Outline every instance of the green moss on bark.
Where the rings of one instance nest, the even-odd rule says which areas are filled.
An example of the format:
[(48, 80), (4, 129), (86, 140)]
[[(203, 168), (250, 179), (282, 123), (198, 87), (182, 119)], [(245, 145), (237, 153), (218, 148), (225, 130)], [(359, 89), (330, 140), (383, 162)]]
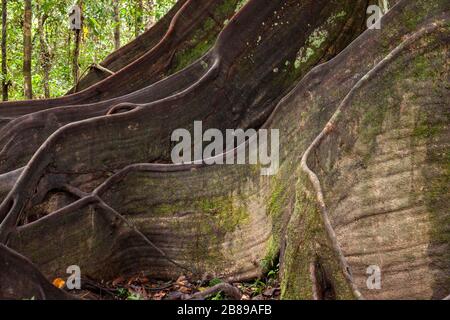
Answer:
[(184, 49), (176, 53), (174, 57), (170, 74), (174, 73), (183, 69), (204, 55), (214, 44), (218, 35), (223, 28), (227, 21), (235, 12), (237, 8), (241, 5), (242, 1), (236, 0), (229, 0), (225, 1), (222, 1), (222, 4), (218, 5), (214, 11), (211, 17), (206, 20), (201, 28), (197, 30), (187, 45)]
[(330, 248), (328, 239), (323, 224), (313, 189), (306, 176), (302, 175), (299, 180), (296, 187), (296, 198), (295, 209), (288, 228), (287, 235), (288, 241), (284, 258), (284, 264), (282, 270), (283, 277), (282, 282), (282, 299), (290, 299), (309, 300), (313, 298), (312, 281), (310, 276), (309, 267), (311, 262), (320, 261), (321, 266), (327, 275), (328, 281), (332, 284), (336, 299), (353, 299), (353, 294), (344, 277), (341, 270), (337, 259), (334, 253)]

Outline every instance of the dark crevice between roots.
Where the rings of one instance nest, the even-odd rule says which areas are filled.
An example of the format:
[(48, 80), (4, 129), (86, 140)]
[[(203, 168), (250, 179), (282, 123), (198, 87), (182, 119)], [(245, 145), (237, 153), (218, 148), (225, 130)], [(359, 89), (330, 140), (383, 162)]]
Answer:
[(314, 262), (313, 261), (314, 267), (314, 274), (316, 289), (317, 300), (336, 300), (336, 294), (334, 286), (328, 273), (321, 262), (318, 256)]

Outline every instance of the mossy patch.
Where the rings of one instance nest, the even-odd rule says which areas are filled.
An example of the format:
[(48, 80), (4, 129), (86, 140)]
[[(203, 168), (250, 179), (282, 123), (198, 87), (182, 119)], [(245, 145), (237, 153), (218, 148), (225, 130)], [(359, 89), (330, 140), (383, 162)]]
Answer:
[(201, 28), (196, 31), (187, 44), (185, 48), (175, 53), (170, 74), (179, 71), (183, 69), (201, 57), (213, 46), (216, 41), (217, 36), (226, 24), (228, 20), (236, 11), (239, 6), (243, 5), (247, 1), (237, 0), (222, 0), (220, 5), (216, 6), (212, 16), (206, 19)]
[(151, 214), (168, 219), (169, 227), (176, 233), (181, 235), (186, 234), (195, 234), (196, 236), (190, 239), (185, 251), (185, 259), (190, 260), (197, 270), (209, 270), (212, 272), (219, 272), (223, 271), (224, 265), (228, 260), (226, 257), (227, 254), (223, 249), (222, 245), (227, 237), (233, 236), (234, 232), (250, 223), (250, 213), (243, 195), (239, 194), (230, 194), (229, 196), (205, 198), (188, 201), (182, 201), (177, 203), (157, 205), (151, 209)]
[(310, 277), (309, 267), (311, 262), (316, 261), (320, 261), (322, 268), (326, 271), (327, 275), (336, 295), (335, 299), (353, 299), (353, 294), (343, 275), (338, 262), (334, 253), (330, 248), (319, 210), (316, 203), (313, 189), (306, 176), (302, 175), (297, 184), (297, 188), (295, 210), (288, 229), (288, 241), (284, 258), (284, 264), (282, 272), (283, 276), (281, 285), (282, 289), (282, 299), (309, 300), (313, 298), (312, 293), (312, 281)]

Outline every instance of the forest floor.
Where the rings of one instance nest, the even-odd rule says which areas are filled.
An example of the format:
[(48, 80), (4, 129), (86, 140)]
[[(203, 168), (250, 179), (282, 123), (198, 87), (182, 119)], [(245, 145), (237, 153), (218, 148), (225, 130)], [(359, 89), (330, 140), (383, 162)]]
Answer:
[[(224, 282), (219, 279), (213, 279), (209, 281), (192, 281), (187, 277), (182, 275), (175, 281), (166, 281), (150, 279), (142, 275), (138, 275), (127, 279), (120, 277), (111, 282), (100, 283), (87, 279), (82, 279), (82, 290), (78, 290), (68, 291), (76, 297), (85, 300), (184, 300), (195, 299), (194, 294), (201, 293), (218, 285)], [(281, 291), (279, 281), (278, 270), (270, 271), (265, 277), (249, 282), (230, 283), (232, 287), (237, 288), (239, 292), (242, 296), (241, 300), (279, 300)], [(218, 291), (199, 299), (214, 300), (218, 300), (237, 299), (226, 295), (223, 291)], [(53, 284), (63, 289), (67, 290), (64, 282), (60, 279), (54, 279)]]

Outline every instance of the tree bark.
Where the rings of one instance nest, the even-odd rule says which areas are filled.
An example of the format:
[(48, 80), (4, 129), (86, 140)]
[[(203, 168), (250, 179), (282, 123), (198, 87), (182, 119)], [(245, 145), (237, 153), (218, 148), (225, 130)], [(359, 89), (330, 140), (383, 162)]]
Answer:
[(51, 61), (52, 59), (50, 49), (47, 40), (45, 28), (45, 23), (48, 17), (48, 15), (42, 12), (39, 17), (39, 23), (38, 28), (40, 48), (40, 61), (43, 78), (42, 82), (43, 86), (44, 96), (46, 99), (50, 98), (50, 74), (52, 62)]
[(83, 2), (82, 0), (78, 0), (77, 3), (81, 11), (81, 29), (78, 29), (74, 30), (74, 48), (72, 58), (72, 71), (74, 82), (74, 87), (78, 89), (78, 84), (80, 75), (80, 71), (79, 58), (81, 46), (82, 37), (83, 23)]
[(73, 297), (63, 291), (58, 289), (48, 282), (48, 281), (42, 274), (35, 265), (34, 265), (26, 258), (1, 244), (0, 245), (0, 267), (2, 271), (0, 274), (0, 299), (54, 300), (62, 300), (73, 299)]
[[(179, 12), (189, 0), (178, 0), (174, 6), (149, 32), (145, 32), (141, 37), (132, 41), (119, 50), (112, 53), (101, 63), (101, 65), (112, 71), (117, 72), (147, 53), (153, 47), (159, 43), (164, 37), (170, 24), (175, 20), (175, 14)], [(85, 89), (108, 77), (105, 73), (100, 73), (95, 70), (90, 70), (87, 75), (80, 80), (79, 86), (79, 90)], [(206, 19), (202, 16), (199, 16), (197, 23), (199, 24)], [(220, 5), (223, 0), (215, 1), (216, 4)], [(189, 2), (189, 7), (197, 5), (197, 4)], [(196, 9), (197, 12), (202, 12), (201, 8)], [(68, 93), (74, 93), (73, 89)], [(204, 4), (208, 7), (210, 4)], [(215, 11), (212, 7), (210, 10)]]
[(8, 95), (9, 83), (8, 79), (7, 60), (7, 21), (8, 17), (7, 10), (7, 0), (2, 0), (2, 37), (1, 46), (2, 64), (1, 68), (2, 68), (2, 101), (8, 101)]
[(115, 50), (119, 50), (121, 46), (121, 31), (120, 10), (120, 0), (113, 0), (113, 11), (114, 31), (114, 38)]
[(32, 64), (32, 4), (31, 0), (25, 0), (24, 13), (23, 37), (24, 49), (23, 66), (24, 88), (24, 95), (26, 99), (33, 99), (32, 78), (31, 70)]
[[(127, 158), (115, 153), (112, 157), (111, 169), (127, 166), (127, 163), (167, 160), (170, 143), (166, 138), (171, 130), (190, 126), (194, 119), (209, 119), (204, 128), (215, 127), (224, 129), (228, 127), (258, 127), (271, 112), (277, 103), (296, 81), (315, 65), (332, 57), (360, 33), (367, 3), (363, 1), (349, 2), (358, 6), (361, 10), (351, 10), (327, 27), (326, 37), (317, 47), (315, 42), (308, 41), (309, 37), (329, 19), (347, 8), (346, 4), (330, 4), (326, 1), (318, 2), (308, 2), (299, 7), (296, 2), (286, 1), (280, 2), (252, 0), (226, 26), (212, 50), (204, 57), (178, 74), (152, 86), (145, 93), (146, 101), (155, 101), (142, 106), (130, 103), (114, 105), (111, 109), (111, 102), (102, 106), (92, 106), (97, 114), (106, 114), (105, 121), (119, 124), (138, 111), (137, 118), (150, 122), (137, 124), (133, 137), (139, 139), (131, 145), (139, 146), (142, 142), (148, 146), (148, 154), (127, 148)], [(232, 262), (226, 258), (203, 265), (201, 256), (194, 245), (199, 243), (197, 239), (180, 257), (186, 256), (188, 260), (178, 261), (178, 264), (185, 265), (197, 275), (214, 265), (213, 272), (226, 269), (230, 270), (226, 277), (244, 279), (258, 275), (261, 271), (255, 262), (250, 259), (253, 255), (246, 255), (237, 261)], [(83, 208), (91, 203), (106, 221), (114, 220), (118, 212), (102, 200), (99, 203), (95, 197), (84, 197), (85, 188), (71, 180), (78, 175), (68, 175), (66, 183), (50, 174), (47, 187), (46, 183), (40, 184), (43, 188), (37, 191), (34, 202), (55, 188), (55, 183), (75, 184), (68, 189), (73, 196), (84, 198), (71, 208)], [(41, 175), (39, 167), (43, 169), (48, 167), (54, 141), (62, 133), (58, 133), (47, 142), (43, 141), (43, 146), (32, 164), (24, 169), (16, 188), (23, 183), (27, 184), (37, 180), (27, 175), (33, 173), (40, 182), (47, 179)], [(255, 227), (259, 234), (250, 233), (250, 225), (241, 230), (252, 236), (257, 242), (249, 241), (245, 249), (261, 253), (266, 243), (269, 223), (259, 215), (262, 211), (253, 211), (259, 216), (252, 216), (262, 224)], [(11, 224), (22, 201), (19, 196), (18, 200), (5, 199), (1, 214), (5, 217), (1, 234), (15, 243)], [(157, 259), (152, 272), (164, 277), (170, 277), (181, 270), (153, 248), (141, 252)], [(109, 190), (109, 185), (126, 178), (127, 173), (151, 172), (158, 169), (158, 165), (138, 165), (127, 168), (123, 172), (113, 176), (111, 181), (97, 191), (98, 196)], [(165, 122), (164, 132), (158, 133), (159, 139), (142, 136), (143, 140), (139, 138), (141, 129), (151, 134), (146, 128), (160, 128), (159, 121), (168, 114), (182, 114), (180, 107), (190, 110), (187, 117), (176, 116)], [(213, 227), (217, 229), (219, 243), (228, 232), (232, 232), (236, 226), (232, 220), (221, 226), (220, 219), (204, 216), (205, 211), (199, 215), (211, 221)], [(98, 277), (109, 276), (117, 272), (118, 264), (112, 263), (110, 268), (101, 270), (86, 269), (88, 273)], [(117, 140), (110, 135), (117, 131), (112, 126), (95, 124), (95, 127), (107, 131), (95, 136), (102, 139), (107, 138), (111, 143)], [(84, 164), (88, 166), (80, 169), (84, 172), (96, 172), (97, 157), (103, 157), (96, 151), (95, 157)], [(221, 212), (220, 202), (229, 203), (233, 198), (210, 194), (214, 198), (225, 198), (212, 203), (213, 209)], [(76, 130), (71, 134), (63, 133), (64, 137), (78, 137), (81, 132), (89, 133), (91, 129), (72, 127)], [(70, 108), (71, 115), (66, 119), (71, 122), (76, 120), (72, 116), (87, 115), (89, 105), (82, 113)], [(13, 157), (16, 166), (32, 152), (31, 149)], [(194, 240), (198, 235), (194, 232), (174, 237), (175, 242), (181, 241), (183, 237)], [(277, 33), (277, 42), (259, 40), (258, 34), (263, 34), (270, 40)], [(101, 119), (97, 115), (85, 122), (88, 127)], [(41, 219), (37, 210), (25, 220)], [(176, 171), (185, 169), (162, 166), (163, 171)], [(55, 125), (59, 127), (57, 113), (49, 112), (49, 116), (56, 120)], [(313, 46), (318, 54), (312, 57), (307, 53)], [(54, 162), (50, 171), (59, 170), (60, 164)], [(9, 156), (4, 168), (13, 164), (13, 158)], [(89, 180), (100, 182), (103, 178), (101, 174)], [(42, 114), (49, 130), (54, 130), (46, 117)], [(60, 161), (63, 152), (62, 148), (55, 160)], [(293, 21), (282, 27), (280, 21)], [(210, 242), (207, 232), (202, 241)], [(109, 149), (108, 142), (104, 141), (100, 144)], [(251, 21), (251, 25), (241, 24), (241, 21)], [(116, 241), (112, 240), (103, 242), (102, 246)], [(237, 94), (235, 88), (246, 88)], [(191, 258), (190, 249), (196, 258), (190, 262)], [(296, 42), (292, 42), (293, 34), (298, 37)], [(93, 261), (97, 258), (95, 254), (92, 258), (84, 261)], [(234, 184), (219, 192), (234, 188)], [(45, 141), (44, 130), (39, 133)], [(223, 267), (230, 262), (233, 268)], [(87, 230), (76, 226), (73, 230)], [(59, 214), (71, 213), (64, 209)], [(245, 57), (252, 57), (251, 64)], [(71, 164), (64, 167), (71, 171)], [(198, 219), (190, 220), (198, 225)], [(29, 148), (33, 147), (34, 143), (28, 143)], [(267, 27), (278, 24), (278, 28)], [(200, 204), (193, 203), (193, 209)], [(272, 15), (275, 10), (280, 15)], [(129, 228), (120, 224), (119, 228)], [(110, 250), (104, 247), (105, 254)], [(112, 232), (111, 237), (119, 235)], [(51, 215), (52, 219), (60, 214)], [(71, 148), (78, 149), (72, 143)], [(85, 157), (80, 153), (76, 157)], [(346, 25), (346, 32), (341, 32)], [(84, 218), (78, 221), (83, 224)], [(268, 60), (267, 52), (271, 52)], [(167, 183), (175, 182), (167, 179)], [(137, 233), (133, 231), (133, 239)], [(4, 132), (14, 132), (8, 129)], [(137, 241), (143, 240), (138, 236)], [(64, 146), (71, 143), (64, 142)], [(84, 263), (83, 268), (88, 268)], [(153, 232), (149, 230), (143, 233)]]
[[(317, 54), (311, 57), (307, 48), (316, 45), (307, 40), (308, 32), (293, 45), (288, 46), (290, 34), (298, 31), (302, 24), (287, 27), (279, 43), (285, 46), (277, 49), (278, 56), (274, 56), (273, 61), (263, 63), (264, 59), (257, 49), (263, 46), (270, 46), (270, 43), (261, 44), (257, 47), (249, 47), (239, 38), (234, 50), (223, 52), (224, 43), (230, 35), (226, 28), (221, 34), (214, 49), (183, 72), (155, 84), (130, 96), (85, 106), (74, 106), (69, 109), (48, 110), (35, 115), (18, 119), (1, 130), (3, 134), (0, 139), (0, 146), (6, 146), (0, 156), (4, 163), (3, 172), (23, 166), (37, 147), (41, 144), (58, 128), (70, 122), (108, 114), (115, 109), (114, 105), (128, 104), (137, 105), (142, 101), (149, 103), (166, 103), (164, 98), (172, 92), (183, 92), (192, 86), (200, 85), (209, 78), (215, 80), (205, 82), (210, 89), (218, 92), (214, 100), (214, 108), (221, 110), (210, 117), (210, 125), (222, 128), (227, 125), (234, 127), (250, 128), (261, 123), (273, 107), (274, 99), (278, 99), (292, 86), (293, 82), (319, 62), (332, 57), (361, 32), (361, 23), (365, 13), (361, 10), (355, 11), (355, 17), (342, 16), (329, 30), (319, 47), (315, 48)], [(253, 64), (252, 68), (244, 72), (231, 67), (231, 60), (241, 54), (255, 55), (253, 59), (259, 58), (262, 62)], [(209, 104), (204, 101), (209, 99), (207, 93), (192, 98), (191, 105), (197, 105), (195, 114), (209, 113)], [(168, 148), (157, 148), (146, 157), (155, 161), (169, 159)], [(182, 122), (175, 121), (165, 130), (176, 129), (190, 124), (182, 117)], [(234, 95), (233, 81), (235, 85), (246, 86), (246, 90), (239, 95)], [(29, 130), (34, 131), (38, 122), (44, 128), (31, 136)], [(250, 104), (246, 101), (255, 95), (259, 95), (258, 101)], [(252, 40), (253, 35), (247, 31), (241, 35)], [(365, 1), (357, 1), (357, 5), (362, 8), (367, 5)], [(33, 118), (34, 120), (24, 127), (25, 118)], [(21, 151), (13, 152), (18, 144), (22, 144)], [(228, 109), (233, 116), (228, 118), (224, 116)], [(241, 68), (246, 64), (245, 60), (238, 60)], [(312, 33), (315, 25), (311, 24), (308, 30)], [(340, 32), (345, 25), (347, 32)], [(329, 10), (336, 10), (336, 6), (331, 6)], [(286, 60), (292, 61), (286, 66)], [(225, 81), (227, 86), (219, 84)], [(307, 10), (301, 12), (306, 16)], [(233, 76), (236, 80), (229, 82)], [(259, 81), (263, 84), (258, 88)], [(304, 61), (301, 65), (296, 62)], [(304, 10), (301, 6), (298, 10)], [(224, 118), (228, 121), (219, 120)]]

